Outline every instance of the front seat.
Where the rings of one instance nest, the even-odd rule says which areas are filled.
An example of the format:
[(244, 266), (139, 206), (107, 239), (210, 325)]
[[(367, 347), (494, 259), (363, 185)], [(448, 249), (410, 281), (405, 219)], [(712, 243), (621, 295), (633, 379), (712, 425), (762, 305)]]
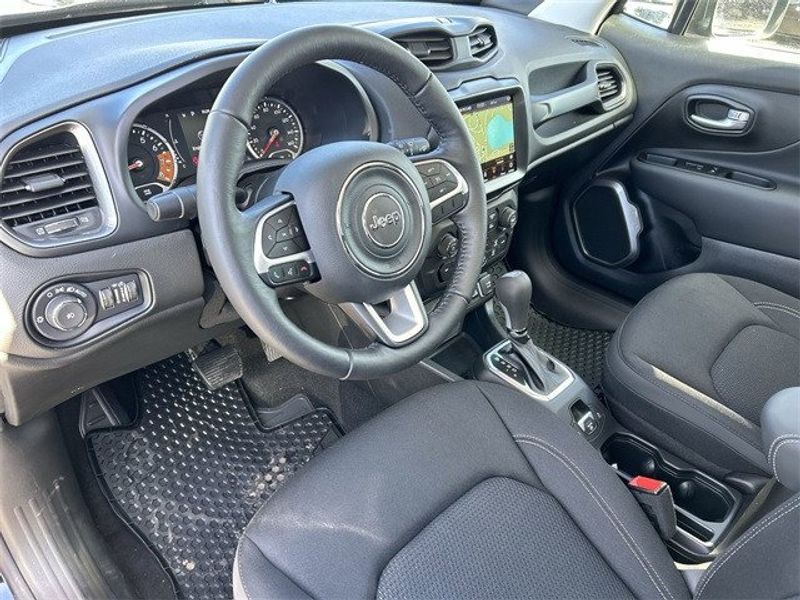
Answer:
[(719, 478), (730, 472), (767, 473), (769, 469), (761, 444), (759, 415), (770, 396), (783, 389), (800, 385), (800, 300), (758, 283), (736, 277), (711, 274), (690, 274), (673, 279), (654, 290), (632, 310), (610, 342), (604, 376), (604, 389), (617, 419), (629, 428)]
[[(241, 539), (234, 567), (234, 597), (240, 600), (268, 598), (410, 598), (653, 598), (671, 600), (690, 597), (690, 592), (639, 505), (597, 451), (547, 409), (519, 393), (491, 384), (464, 382), (427, 390), (386, 411), (321, 454), (274, 495), (251, 521)], [(782, 598), (798, 592), (793, 560), (766, 562), (754, 579), (759, 591)], [(709, 588), (727, 593), (723, 569)], [(758, 534), (758, 542), (772, 543), (771, 534)], [(789, 555), (800, 542), (789, 536)], [(796, 516), (797, 498), (787, 513)]]

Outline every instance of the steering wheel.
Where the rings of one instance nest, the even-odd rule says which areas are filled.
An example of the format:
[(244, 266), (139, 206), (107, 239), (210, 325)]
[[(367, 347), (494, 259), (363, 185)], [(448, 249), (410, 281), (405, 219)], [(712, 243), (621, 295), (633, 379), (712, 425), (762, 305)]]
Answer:
[[(204, 247), (218, 280), (234, 308), (256, 335), (297, 365), (321, 374), (342, 379), (368, 379), (395, 373), (429, 356), (463, 319), (481, 270), (486, 236), (486, 201), (480, 167), (463, 120), (445, 88), (420, 61), (385, 37), (354, 27), (325, 25), (292, 31), (263, 44), (238, 66), (220, 91), (206, 123), (197, 176), (198, 213)], [(236, 206), (235, 193), (251, 121), (258, 101), (279, 79), (299, 67), (323, 60), (344, 60), (362, 64), (384, 74), (400, 88), (436, 132), (439, 142), (433, 151), (411, 158), (390, 145), (352, 140), (320, 146), (300, 155), (281, 172), (275, 184), (276, 193), (241, 212)], [(434, 171), (456, 186), (443, 201), (464, 204), (452, 217), (459, 231), (460, 247), (451, 281), (429, 316), (414, 282), (431, 244), (432, 205), (423, 176)], [(363, 349), (340, 348), (321, 342), (295, 325), (283, 312), (274, 286), (293, 278), (304, 278), (307, 292), (326, 302), (339, 305), (373, 335), (373, 341)], [(273, 236), (293, 236), (291, 244), (277, 244)]]

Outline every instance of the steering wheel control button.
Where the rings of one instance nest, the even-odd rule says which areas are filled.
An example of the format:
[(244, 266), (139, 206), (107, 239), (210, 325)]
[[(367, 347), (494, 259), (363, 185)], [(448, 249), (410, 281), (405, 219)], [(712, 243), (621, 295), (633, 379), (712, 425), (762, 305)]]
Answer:
[(434, 223), (444, 219), (463, 209), (466, 205), (468, 189), (466, 183), (458, 172), (448, 163), (439, 159), (422, 162), (415, 165), (424, 182), (432, 209), (432, 218)]
[(277, 259), (282, 258), (303, 252), (309, 249), (308, 243), (300, 224), (296, 206), (292, 205), (281, 209), (270, 215), (262, 225), (261, 236), (263, 254), (270, 259)]
[(314, 263), (310, 263), (305, 260), (299, 260), (279, 264), (271, 266), (266, 275), (266, 281), (271, 287), (276, 287), (310, 281), (317, 277), (317, 272)]
[(266, 222), (269, 225), (277, 231), (279, 231), (285, 227), (288, 226), (293, 217), (296, 219), (296, 209), (292, 206), (288, 206), (269, 217)]
[(362, 218), (362, 225), (367, 235), (372, 242), (383, 248), (391, 248), (395, 246), (402, 240), (405, 229), (405, 219), (402, 208), (398, 200), (389, 193), (381, 192), (369, 198), (363, 209)]
[(30, 316), (33, 329), (42, 337), (49, 341), (62, 342), (71, 340), (81, 335), (95, 322), (97, 314), (97, 306), (94, 296), (91, 291), (82, 285), (70, 282), (63, 282), (50, 285), (35, 296), (32, 303)]
[(272, 259), (281, 258), (296, 254), (300, 252), (300, 250), (295, 241), (290, 240), (283, 242), (278, 242), (270, 251), (267, 256)]

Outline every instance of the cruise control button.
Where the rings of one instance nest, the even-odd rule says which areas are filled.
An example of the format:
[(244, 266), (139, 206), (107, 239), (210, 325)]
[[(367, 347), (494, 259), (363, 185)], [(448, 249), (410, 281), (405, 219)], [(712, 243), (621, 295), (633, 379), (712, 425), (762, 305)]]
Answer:
[(282, 258), (300, 252), (300, 249), (294, 241), (290, 240), (283, 242), (278, 242), (268, 254), (268, 258)]
[(416, 166), (418, 170), (424, 177), (426, 176), (430, 177), (431, 176), (440, 174), (442, 166), (442, 164), (438, 162), (433, 162)]
[(431, 196), (438, 199), (451, 192), (456, 188), (456, 184), (452, 182), (444, 182), (431, 190)]
[(426, 188), (431, 189), (441, 185), (445, 180), (441, 175), (433, 175), (425, 178)]

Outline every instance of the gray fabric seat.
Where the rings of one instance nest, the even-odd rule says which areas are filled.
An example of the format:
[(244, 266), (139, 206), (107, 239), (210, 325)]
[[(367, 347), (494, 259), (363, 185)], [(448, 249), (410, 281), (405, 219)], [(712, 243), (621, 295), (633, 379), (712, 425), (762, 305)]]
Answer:
[(239, 545), (234, 572), (234, 597), (244, 600), (267, 598), (420, 598), (618, 598), (641, 597), (675, 600), (689, 597), (688, 589), (640, 507), (599, 453), (550, 411), (524, 396), (500, 386), (466, 382), (433, 388), (386, 411), (315, 458), (270, 499), (248, 526)]
[[(690, 597), (689, 589), (636, 501), (598, 452), (571, 428), (542, 405), (506, 387), (466, 381), (427, 390), (395, 406), (343, 438), (301, 470), (260, 509), (240, 539), (233, 576), (236, 600), (377, 598), (387, 600), (562, 598), (647, 598), (677, 600)], [(798, 563), (800, 495), (795, 496), (759, 521), (715, 561), (697, 585), (697, 598), (789, 598), (800, 592)]]
[(759, 416), (766, 401), (779, 390), (800, 385), (800, 301), (766, 286), (740, 278), (709, 274), (693, 274), (676, 278), (657, 288), (636, 306), (613, 337), (607, 354), (604, 387), (616, 418), (627, 427), (718, 477), (731, 472), (767, 473), (769, 469), (761, 444)]

